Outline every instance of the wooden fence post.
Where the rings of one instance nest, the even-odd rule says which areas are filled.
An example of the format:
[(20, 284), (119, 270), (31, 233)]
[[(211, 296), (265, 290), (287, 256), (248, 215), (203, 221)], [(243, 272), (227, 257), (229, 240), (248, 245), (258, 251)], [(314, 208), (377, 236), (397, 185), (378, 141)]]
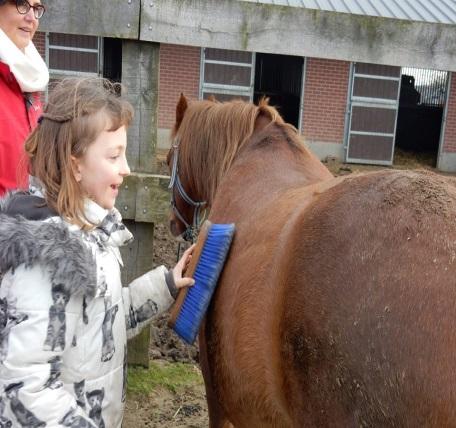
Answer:
[[(157, 137), (159, 45), (155, 43), (122, 40), (122, 83), (126, 89), (126, 96), (135, 109), (134, 119), (128, 131), (127, 157), (133, 174), (124, 180), (116, 204), (129, 228), (135, 237), (135, 241), (129, 246), (120, 250), (125, 264), (122, 275), (122, 283), (127, 285), (134, 279), (152, 268), (154, 223), (163, 220), (167, 214), (169, 204), (168, 177), (155, 175), (157, 163), (155, 154)], [(146, 328), (128, 344), (128, 363), (149, 367), (150, 328)]]

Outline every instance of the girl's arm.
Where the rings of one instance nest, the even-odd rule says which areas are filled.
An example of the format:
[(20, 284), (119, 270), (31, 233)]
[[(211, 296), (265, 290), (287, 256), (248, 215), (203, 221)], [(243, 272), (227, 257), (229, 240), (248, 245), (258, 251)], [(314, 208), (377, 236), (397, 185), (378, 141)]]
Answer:
[(194, 280), (183, 276), (183, 273), (191, 258), (194, 246), (186, 250), (181, 258), (174, 268), (169, 271), (163, 266), (158, 267), (150, 271), (133, 281), (129, 286), (122, 289), (127, 323), (127, 337), (131, 338), (138, 334), (144, 326), (148, 324), (153, 317), (167, 310), (174, 303), (175, 291), (183, 287), (194, 285)]
[(61, 377), (62, 356), (72, 345), (77, 323), (82, 314), (83, 298), (79, 295), (74, 296), (64, 284), (53, 284), (47, 269), (37, 265), (27, 268), (21, 265), (15, 271), (6, 273), (1, 282), (0, 297), (2, 324), (3, 328), (0, 333), (0, 401), (7, 403), (2, 417), (11, 420), (13, 426), (60, 426), (65, 422), (78, 416), (87, 421), (88, 426), (93, 426), (87, 414), (77, 405), (75, 397), (64, 389)]

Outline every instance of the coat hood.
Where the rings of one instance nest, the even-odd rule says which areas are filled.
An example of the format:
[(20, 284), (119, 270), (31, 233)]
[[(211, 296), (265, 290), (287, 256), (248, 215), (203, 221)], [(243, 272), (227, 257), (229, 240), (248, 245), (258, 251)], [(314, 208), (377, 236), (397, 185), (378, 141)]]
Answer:
[[(0, 275), (23, 264), (27, 267), (40, 263), (48, 269), (53, 284), (60, 284), (71, 294), (80, 294), (92, 298), (95, 294), (97, 285), (96, 264), (90, 248), (85, 244), (78, 233), (70, 231), (64, 223), (51, 221), (34, 220), (25, 218), (35, 209), (41, 209), (37, 204), (36, 197), (30, 196), (30, 201), (28, 205), (31, 210), (24, 209), (21, 215), (11, 208), (15, 206), (19, 194), (11, 194), (0, 200)], [(48, 217), (53, 216), (51, 211)], [(40, 211), (41, 217), (44, 212)]]

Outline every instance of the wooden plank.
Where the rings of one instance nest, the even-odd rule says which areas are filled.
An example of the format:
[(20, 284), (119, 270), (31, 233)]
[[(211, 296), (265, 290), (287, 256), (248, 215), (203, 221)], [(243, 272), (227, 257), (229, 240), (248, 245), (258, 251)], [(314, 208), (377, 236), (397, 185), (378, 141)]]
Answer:
[(116, 200), (116, 207), (120, 212), (123, 219), (134, 219), (136, 215), (136, 197), (138, 177), (134, 173), (124, 179), (123, 183), (119, 191), (118, 196)]
[(121, 213), (123, 219), (135, 220), (141, 222), (156, 223), (166, 221), (168, 217), (170, 204), (170, 193), (168, 186), (170, 177), (168, 176), (150, 174), (132, 173), (130, 176), (126, 177), (120, 189), (118, 197), (116, 202), (116, 206)]
[(315, 10), (302, 7), (295, 7), (230, 0), (158, 0), (150, 1), (142, 0), (140, 39), (163, 43), (292, 55), (401, 66), (409, 66), (456, 71), (456, 33), (454, 25), (417, 22), (403, 20)]
[[(167, 217), (170, 197), (167, 187), (169, 182), (169, 177), (163, 176), (155, 176), (151, 174), (157, 166), (155, 156), (157, 136), (158, 94), (159, 44), (141, 42), (123, 41), (122, 46), (122, 82), (126, 89), (126, 97), (132, 104), (135, 110), (135, 116), (133, 122), (128, 131), (128, 140), (127, 155), (131, 169), (134, 171), (131, 176), (127, 177), (122, 186), (116, 204), (125, 219), (131, 219), (127, 225), (135, 236), (135, 241), (127, 248), (123, 250), (126, 262), (125, 278), (127, 283), (152, 268), (153, 234), (154, 222), (161, 221)], [(128, 344), (128, 364), (137, 364), (148, 367), (149, 361), (150, 329), (146, 328)]]
[[(153, 239), (154, 231), (154, 223), (139, 223), (129, 220), (124, 221), (126, 226), (133, 234), (135, 239), (129, 246), (121, 247), (121, 252), (124, 263), (124, 267), (122, 273), (122, 284), (126, 286), (135, 279), (148, 271), (152, 268)], [(128, 343), (128, 363), (148, 367), (149, 363), (150, 327), (145, 327), (142, 332)]]
[(158, 115), (159, 72), (159, 43), (153, 43), (141, 42), (140, 50), (141, 54), (140, 70), (141, 92), (140, 121), (140, 150), (139, 167), (138, 171), (145, 172), (156, 172), (155, 156), (157, 141)]
[(40, 22), (40, 31), (55, 32), (71, 34), (78, 34), (93, 35), (107, 37), (114, 37), (126, 39), (138, 39), (139, 35), (140, 5), (140, 0), (45, 0), (46, 12)]
[(135, 237), (135, 239), (127, 246), (120, 247), (121, 254), (124, 264), (121, 274), (122, 283), (125, 287), (136, 278), (139, 276), (137, 270), (136, 260), (138, 255), (138, 249), (139, 243), (138, 234), (136, 228), (136, 223), (131, 220), (127, 220), (123, 219), (123, 222), (128, 229), (132, 232)]
[(141, 222), (151, 222), (156, 223), (166, 221), (169, 215), (170, 199), (170, 193), (168, 189), (169, 177), (156, 175), (141, 175), (139, 178), (136, 197), (136, 213), (135, 220)]
[(158, 99), (159, 46), (158, 44), (141, 42), (123, 41), (122, 46), (122, 83), (126, 89), (126, 97), (134, 107), (135, 115), (132, 123), (128, 130), (128, 141), (127, 154), (131, 169), (136, 172), (153, 173), (156, 168), (155, 154), (157, 137)]
[(127, 361), (129, 365), (133, 365), (140, 366), (147, 368), (149, 367), (149, 358), (150, 336), (150, 327), (145, 327), (140, 333), (129, 341), (128, 340), (127, 348), (128, 352)]
[(456, 33), (454, 25), (420, 22), (325, 11), (296, 7), (231, 0), (77, 0), (46, 0), (48, 11), (42, 19), (40, 29), (44, 31), (104, 36), (155, 42), (302, 56), (317, 57), (380, 64), (417, 67), (456, 71)]
[(140, 133), (139, 129), (140, 125), (140, 116), (138, 114), (141, 104), (139, 95), (140, 93), (140, 79), (138, 73), (138, 62), (140, 51), (139, 44), (127, 41), (122, 41), (122, 83), (126, 90), (123, 94), (133, 106), (135, 114), (132, 122), (128, 129), (128, 137), (127, 156), (131, 170), (136, 171), (139, 167), (139, 157)]

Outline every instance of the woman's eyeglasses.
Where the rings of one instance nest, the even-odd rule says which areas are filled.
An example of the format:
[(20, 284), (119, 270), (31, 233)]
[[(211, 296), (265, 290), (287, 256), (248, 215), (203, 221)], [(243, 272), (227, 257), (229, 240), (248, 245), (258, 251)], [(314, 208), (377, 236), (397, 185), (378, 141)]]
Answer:
[(33, 12), (36, 19), (40, 19), (43, 15), (45, 11), (45, 8), (43, 4), (32, 5), (26, 0), (13, 0), (14, 4), (15, 2), (16, 8), (19, 13), (24, 15), (28, 13), (31, 8), (33, 9)]

